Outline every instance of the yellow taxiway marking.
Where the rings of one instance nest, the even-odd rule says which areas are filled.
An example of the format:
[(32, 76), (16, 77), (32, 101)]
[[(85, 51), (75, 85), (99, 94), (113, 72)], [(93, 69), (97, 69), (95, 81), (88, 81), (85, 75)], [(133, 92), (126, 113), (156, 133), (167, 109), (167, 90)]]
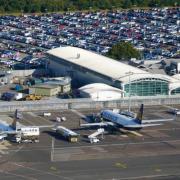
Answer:
[(119, 136), (123, 137), (128, 137), (128, 135), (127, 135), (122, 134), (122, 135)]
[(130, 131), (128, 132), (137, 136), (142, 137), (143, 135), (135, 131)]
[(57, 168), (53, 166), (52, 167), (51, 165), (50, 170), (57, 171)]
[(157, 172), (161, 172), (162, 170), (158, 168), (156, 168), (155, 171)]
[(120, 131), (124, 133), (131, 134), (141, 137), (143, 136), (143, 135), (135, 131), (131, 131), (123, 129), (120, 128)]
[(116, 164), (115, 162), (115, 165), (116, 167), (126, 169), (127, 167), (128, 166), (124, 163), (117, 162)]

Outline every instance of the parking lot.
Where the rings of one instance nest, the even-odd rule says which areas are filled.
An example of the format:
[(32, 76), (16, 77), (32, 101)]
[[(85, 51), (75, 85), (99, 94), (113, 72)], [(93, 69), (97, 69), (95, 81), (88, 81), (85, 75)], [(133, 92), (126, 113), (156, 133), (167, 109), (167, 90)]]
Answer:
[[(103, 179), (122, 178), (143, 177), (144, 173), (146, 175), (152, 176), (152, 179), (156, 179), (156, 176), (168, 176), (170, 180), (171, 175), (175, 175), (179, 178), (179, 169), (180, 165), (179, 160), (180, 156), (180, 129), (179, 116), (175, 121), (165, 122), (160, 126), (146, 128), (134, 133), (125, 133), (117, 132), (113, 134), (106, 132), (103, 136), (103, 140), (99, 137), (101, 141), (97, 144), (91, 144), (87, 139), (85, 135), (91, 135), (96, 129), (85, 129), (79, 128), (79, 119), (83, 124), (84, 118), (95, 113), (99, 112), (99, 110), (78, 110), (80, 111), (73, 110), (69, 111), (52, 111), (50, 117), (44, 117), (42, 112), (22, 112), (23, 118), (20, 122), (25, 125), (48, 125), (55, 124), (56, 117), (66, 117), (66, 121), (59, 124), (73, 130), (81, 135), (78, 143), (70, 143), (50, 129), (46, 129), (41, 132), (39, 143), (27, 144), (18, 144), (6, 142), (0, 146), (1, 163), (0, 165), (1, 169), (0, 173), (4, 178), (11, 179), (15, 177), (20, 177), (20, 179), (32, 178), (43, 179), (91, 179), (92, 177), (95, 179)], [(149, 119), (172, 118), (174, 115), (167, 113), (167, 107), (154, 106), (152, 107), (145, 107), (144, 119)], [(0, 117), (10, 123), (12, 120), (13, 114), (1, 114)], [(98, 171), (104, 173), (95, 173), (95, 169)], [(113, 175), (108, 171), (111, 171), (115, 174)], [(133, 111), (137, 111), (137, 109), (132, 109)], [(134, 159), (136, 163), (134, 165)]]
[(6, 15), (0, 17), (0, 48), (1, 64), (12, 67), (27, 69), (37, 67), (42, 67), (45, 61), (35, 59), (42, 57), (47, 50), (62, 46), (66, 46), (68, 45), (78, 47), (99, 53), (105, 55), (113, 45), (120, 41), (126, 41), (131, 43), (136, 48), (141, 51), (143, 59), (179, 58), (179, 46), (178, 42), (179, 38), (179, 8), (155, 8), (147, 10), (143, 9), (138, 9), (126, 11), (88, 12), (68, 12), (61, 14), (56, 13), (52, 14), (44, 14), (40, 15), (32, 14), (17, 16)]

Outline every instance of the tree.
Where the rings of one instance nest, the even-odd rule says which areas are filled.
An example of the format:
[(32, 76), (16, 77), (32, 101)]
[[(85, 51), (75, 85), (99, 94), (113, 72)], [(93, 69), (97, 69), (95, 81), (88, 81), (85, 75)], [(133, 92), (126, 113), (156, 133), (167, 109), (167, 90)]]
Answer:
[(132, 6), (132, 4), (130, 0), (124, 0), (123, 5), (122, 3), (122, 7), (125, 9), (133, 7)]
[(0, 13), (4, 13), (4, 7), (0, 6)]
[(131, 45), (130, 43), (126, 42), (120, 42), (116, 44), (112, 46), (112, 47), (107, 54), (107, 56), (113, 58), (113, 59), (122, 60), (128, 60), (132, 58), (133, 58), (139, 59), (140, 57), (140, 52)]
[(178, 7), (180, 4), (179, 5), (179, 0), (0, 0), (0, 7), (1, 12), (18, 12), (24, 11), (25, 13), (28, 12), (40, 12), (38, 11), (44, 12), (48, 11), (49, 12), (59, 11), (64, 10), (64, 11), (73, 10), (86, 10), (93, 9), (91, 10), (104, 9), (110, 9), (125, 8), (125, 9), (130, 8), (133, 6), (140, 7), (153, 7), (170, 6), (174, 6)]

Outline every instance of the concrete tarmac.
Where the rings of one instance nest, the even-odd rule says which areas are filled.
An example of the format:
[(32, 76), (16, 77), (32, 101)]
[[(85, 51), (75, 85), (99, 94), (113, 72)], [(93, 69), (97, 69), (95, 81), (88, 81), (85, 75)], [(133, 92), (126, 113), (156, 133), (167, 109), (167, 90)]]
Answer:
[[(51, 129), (46, 129), (41, 132), (40, 141), (39, 143), (26, 144), (4, 143), (0, 147), (0, 179), (5, 180), (40, 180), (54, 180), (58, 179), (63, 180), (130, 180), (142, 180), (146, 179), (155, 180), (176, 180), (180, 179), (180, 118), (177, 117), (176, 121), (166, 122), (161, 126), (145, 128), (135, 134), (129, 133), (125, 135), (119, 132), (117, 133), (110, 133), (106, 132), (103, 139), (97, 144), (90, 144), (87, 140), (85, 135), (89, 135), (95, 131), (95, 129), (79, 129), (79, 120), (85, 123), (86, 117), (93, 113), (99, 112), (99, 110), (83, 110), (78, 112), (74, 111), (52, 111), (52, 117), (43, 117), (41, 112), (23, 112), (23, 118), (20, 122), (25, 125), (47, 125), (54, 124), (57, 116), (65, 116), (67, 121), (60, 124), (81, 134), (80, 141), (77, 143), (69, 143), (62, 137), (53, 132)], [(145, 107), (144, 119), (150, 119), (169, 118), (173, 117), (172, 114), (167, 113), (167, 107), (160, 106), (156, 107)], [(6, 116), (12, 118), (12, 114), (2, 114), (1, 117)], [(52, 148), (52, 143), (54, 140), (54, 148)]]

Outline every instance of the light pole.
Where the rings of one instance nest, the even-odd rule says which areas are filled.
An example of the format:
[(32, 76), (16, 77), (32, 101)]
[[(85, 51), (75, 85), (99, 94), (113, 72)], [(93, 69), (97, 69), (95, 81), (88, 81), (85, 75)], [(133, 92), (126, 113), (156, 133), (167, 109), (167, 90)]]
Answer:
[(55, 141), (54, 143), (54, 137), (52, 137), (52, 141), (51, 150), (51, 162), (55, 161), (54, 160), (54, 145)]

